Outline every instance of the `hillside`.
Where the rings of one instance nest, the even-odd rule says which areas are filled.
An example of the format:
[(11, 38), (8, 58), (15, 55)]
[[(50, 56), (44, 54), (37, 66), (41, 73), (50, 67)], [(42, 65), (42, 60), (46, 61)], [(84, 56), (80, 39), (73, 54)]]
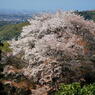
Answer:
[(10, 40), (15, 37), (16, 39), (18, 37), (22, 30), (22, 27), (28, 25), (30, 23), (26, 22), (23, 22), (18, 24), (14, 24), (4, 25), (0, 26), (0, 40), (5, 41), (6, 40)]

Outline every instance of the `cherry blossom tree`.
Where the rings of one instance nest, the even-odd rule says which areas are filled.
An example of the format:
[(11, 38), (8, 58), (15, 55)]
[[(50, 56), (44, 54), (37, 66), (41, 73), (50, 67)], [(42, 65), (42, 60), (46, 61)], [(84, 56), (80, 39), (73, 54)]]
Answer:
[[(64, 60), (69, 61), (67, 60), (72, 60), (77, 59), (81, 57), (83, 58), (92, 56), (95, 52), (95, 23), (92, 21), (86, 20), (85, 21), (83, 17), (78, 15), (73, 12), (57, 11), (59, 12), (53, 13), (55, 14), (48, 13), (40, 14), (28, 20), (30, 23), (30, 25), (23, 27), (22, 32), (18, 40), (14, 40), (10, 41), (11, 47), (13, 51), (13, 55), (23, 54), (21, 56), (22, 59), (27, 61), (29, 64), (29, 66), (23, 70), (25, 70), (25, 75), (29, 75), (29, 77), (33, 77), (37, 82), (37, 76), (40, 75), (40, 80), (42, 83), (42, 80), (47, 81), (45, 80), (46, 78), (45, 74), (50, 76), (49, 80), (52, 80), (52, 73), (54, 73), (52, 69), (52, 64), (48, 64), (54, 62), (60, 63), (59, 62), (59, 61), (63, 62)], [(55, 73), (55, 76), (59, 76), (60, 75), (62, 71), (60, 71), (62, 67), (58, 66), (54, 68), (56, 70), (57, 68), (58, 72), (59, 73)], [(41, 72), (40, 74), (38, 73)], [(55, 66), (54, 64), (53, 66)]]

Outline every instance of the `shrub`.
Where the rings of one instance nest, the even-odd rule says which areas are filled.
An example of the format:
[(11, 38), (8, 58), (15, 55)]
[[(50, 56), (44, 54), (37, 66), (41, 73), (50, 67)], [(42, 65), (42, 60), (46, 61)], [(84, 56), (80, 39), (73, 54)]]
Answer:
[(74, 84), (70, 84), (64, 85), (66, 84), (61, 84), (60, 89), (54, 94), (57, 95), (95, 95), (95, 84), (92, 84), (83, 86), (83, 88), (81, 88), (80, 83), (72, 83)]
[(5, 41), (3, 44), (5, 45), (2, 47), (0, 47), (3, 52), (8, 53), (6, 52), (11, 52), (13, 50), (9, 48), (11, 47), (10, 46), (9, 43)]

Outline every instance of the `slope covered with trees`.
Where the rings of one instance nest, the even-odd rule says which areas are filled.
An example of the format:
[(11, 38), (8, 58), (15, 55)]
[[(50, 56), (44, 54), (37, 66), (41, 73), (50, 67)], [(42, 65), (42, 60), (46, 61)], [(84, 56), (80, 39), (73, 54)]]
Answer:
[(0, 27), (0, 40), (2, 41), (11, 40), (13, 38), (17, 38), (20, 34), (22, 30), (22, 27), (28, 25), (30, 23), (26, 22), (21, 22), (23, 23), (16, 24), (2, 25)]

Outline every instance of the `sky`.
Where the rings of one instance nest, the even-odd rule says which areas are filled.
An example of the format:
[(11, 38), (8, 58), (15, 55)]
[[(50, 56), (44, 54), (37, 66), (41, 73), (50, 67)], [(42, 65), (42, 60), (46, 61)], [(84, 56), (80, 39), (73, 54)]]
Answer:
[(68, 10), (94, 10), (95, 8), (95, 0), (0, 0), (0, 9), (6, 9), (10, 10), (8, 9), (15, 10), (19, 10), (19, 11), (24, 10), (33, 11), (31, 10), (38, 11), (54, 11), (59, 9)]

